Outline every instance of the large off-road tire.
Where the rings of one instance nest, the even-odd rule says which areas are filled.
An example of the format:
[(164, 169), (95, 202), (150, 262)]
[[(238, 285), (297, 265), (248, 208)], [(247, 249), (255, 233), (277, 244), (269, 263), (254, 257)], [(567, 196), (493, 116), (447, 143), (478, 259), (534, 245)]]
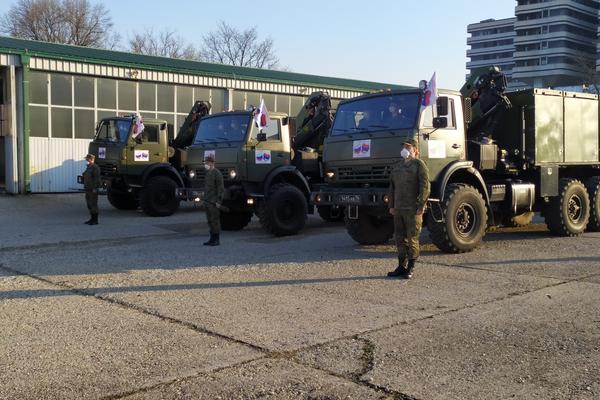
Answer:
[(252, 216), (252, 212), (248, 212), (232, 211), (228, 212), (220, 211), (220, 222), (222, 230), (227, 231), (236, 231), (241, 230), (247, 226), (251, 220)]
[(307, 218), (308, 207), (306, 198), (300, 189), (290, 184), (284, 183), (277, 183), (271, 188), (263, 204), (259, 210), (259, 219), (262, 226), (266, 231), (271, 233), (276, 236), (296, 235), (305, 226)]
[(591, 231), (600, 232), (600, 176), (596, 176), (588, 179), (585, 184), (590, 200), (590, 218), (587, 227), (587, 231)]
[(142, 189), (140, 192), (140, 206), (145, 213), (151, 216), (157, 217), (170, 216), (179, 208), (180, 200), (176, 198), (175, 193), (177, 186), (176, 182), (165, 176), (156, 176), (151, 178)]
[[(472, 251), (480, 244), (485, 234), (487, 225), (487, 209), (481, 193), (471, 185), (457, 184), (451, 184), (447, 186), (441, 207), (443, 222), (436, 222), (434, 218), (428, 218), (428, 227), (432, 241), (440, 250), (450, 253), (460, 253)], [(431, 210), (437, 211), (438, 215), (440, 210)]]
[(347, 232), (351, 238), (361, 245), (370, 245), (383, 244), (389, 241), (392, 237), (394, 233), (394, 227), (393, 218), (390, 216), (379, 216), (371, 215), (363, 209), (359, 207), (358, 218), (356, 219), (351, 219), (346, 213), (344, 220)]
[(532, 223), (534, 216), (534, 212), (527, 212), (521, 214), (504, 218), (502, 224), (506, 227), (524, 227)]
[(324, 221), (331, 222), (338, 222), (344, 220), (344, 209), (343, 207), (323, 206), (317, 206), (317, 211), (319, 215)]
[(107, 197), (110, 204), (117, 209), (124, 210), (134, 210), (138, 208), (139, 202), (134, 194), (126, 191), (122, 191), (108, 186), (107, 193)]
[(551, 198), (549, 203), (545, 205), (544, 215), (546, 223), (549, 229), (554, 235), (563, 236), (579, 236), (584, 232), (588, 223), (590, 215), (590, 202), (588, 193), (585, 187), (579, 180), (568, 178), (562, 178), (559, 183), (559, 195)]

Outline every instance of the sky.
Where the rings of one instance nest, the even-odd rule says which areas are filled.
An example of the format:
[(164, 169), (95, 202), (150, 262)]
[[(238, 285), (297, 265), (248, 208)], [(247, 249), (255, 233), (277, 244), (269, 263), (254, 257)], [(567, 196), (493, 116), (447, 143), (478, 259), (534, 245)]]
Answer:
[[(499, 19), (514, 17), (515, 0), (381, 0), (359, 1), (355, 0), (305, 1), (227, 1), (173, 0), (169, 1), (135, 0), (103, 0), (103, 4), (110, 11), (116, 30), (121, 34), (123, 42), (134, 33), (150, 28), (158, 32), (164, 28), (176, 31), (189, 43), (200, 47), (203, 35), (216, 29), (221, 20), (239, 29), (256, 26), (261, 39), (271, 36), (281, 66), (293, 72), (403, 85), (416, 86), (420, 80), (429, 78), (436, 71), (438, 88), (459, 89), (463, 84), (466, 71), (467, 25), (489, 18)], [(0, 14), (4, 14), (16, 0), (1, 0)]]

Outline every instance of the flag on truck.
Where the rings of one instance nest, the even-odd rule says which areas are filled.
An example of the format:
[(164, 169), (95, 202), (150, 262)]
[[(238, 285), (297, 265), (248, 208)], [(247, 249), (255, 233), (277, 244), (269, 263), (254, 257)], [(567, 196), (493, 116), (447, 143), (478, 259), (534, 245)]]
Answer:
[(422, 107), (427, 107), (435, 103), (437, 98), (437, 92), (436, 73), (434, 72), (425, 89), (423, 98), (422, 103)]
[(256, 126), (261, 130), (267, 126), (269, 121), (269, 118), (267, 109), (263, 99), (261, 99), (260, 107), (255, 110), (254, 119)]

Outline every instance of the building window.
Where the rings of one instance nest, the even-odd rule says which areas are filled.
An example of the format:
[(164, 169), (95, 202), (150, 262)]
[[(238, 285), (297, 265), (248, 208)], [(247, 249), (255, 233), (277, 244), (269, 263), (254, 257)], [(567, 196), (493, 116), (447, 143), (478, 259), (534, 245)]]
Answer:
[(72, 109), (68, 108), (64, 108), (52, 107), (51, 110), (51, 136), (54, 138), (66, 138), (70, 139), (73, 137), (72, 130)]
[(133, 111), (137, 110), (136, 98), (137, 94), (137, 88), (136, 82), (130, 81), (118, 81), (118, 109), (121, 110)]
[(142, 110), (152, 111), (156, 111), (156, 85), (151, 83), (141, 82), (139, 85), (139, 109)]
[(70, 75), (56, 74), (50, 74), (51, 86), (51, 104), (53, 105), (72, 106), (72, 79)]
[(37, 104), (48, 104), (48, 74), (40, 72), (31, 72), (29, 77), (30, 81), (30, 102)]
[(170, 85), (158, 84), (157, 87), (157, 100), (158, 104), (157, 110), (164, 112), (175, 112), (174, 105), (174, 86)]
[(94, 78), (83, 77), (79, 76), (74, 76), (74, 90), (75, 96), (74, 100), (75, 106), (93, 108), (94, 106)]
[(116, 81), (111, 79), (97, 78), (97, 102), (98, 108), (110, 109), (112, 110), (116, 109)]
[(48, 121), (48, 107), (30, 106), (30, 137), (48, 137), (49, 128)]
[(75, 126), (74, 137), (80, 139), (93, 139), (95, 129), (94, 112), (93, 110), (85, 110), (75, 109), (74, 114)]

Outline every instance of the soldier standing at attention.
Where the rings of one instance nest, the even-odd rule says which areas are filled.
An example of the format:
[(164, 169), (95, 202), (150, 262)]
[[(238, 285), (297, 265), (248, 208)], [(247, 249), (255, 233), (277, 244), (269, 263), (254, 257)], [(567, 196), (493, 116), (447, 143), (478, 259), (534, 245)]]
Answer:
[(210, 231), (210, 237), (208, 241), (202, 244), (210, 246), (218, 246), (220, 243), (220, 210), (224, 192), (224, 187), (223, 178), (221, 172), (215, 168), (215, 159), (213, 155), (210, 154), (205, 157), (205, 169), (206, 167), (205, 185), (204, 202), (206, 210), (207, 219)]
[(398, 266), (394, 271), (388, 272), (388, 276), (410, 279), (417, 259), (419, 255), (419, 240), (422, 224), (423, 214), (430, 191), (430, 185), (427, 166), (418, 157), (417, 142), (413, 139), (406, 139), (403, 143), (403, 148), (401, 152), (402, 160), (395, 165), (391, 173), (389, 195), (390, 200), (389, 211), (394, 218), (395, 235), (398, 252)]
[(83, 174), (83, 180), (87, 207), (90, 213), (91, 217), (85, 224), (92, 225), (98, 225), (98, 215), (99, 211), (98, 206), (98, 191), (101, 186), (100, 173), (100, 168), (95, 163), (95, 156), (91, 154), (87, 154), (85, 158), (87, 162), (87, 167)]

